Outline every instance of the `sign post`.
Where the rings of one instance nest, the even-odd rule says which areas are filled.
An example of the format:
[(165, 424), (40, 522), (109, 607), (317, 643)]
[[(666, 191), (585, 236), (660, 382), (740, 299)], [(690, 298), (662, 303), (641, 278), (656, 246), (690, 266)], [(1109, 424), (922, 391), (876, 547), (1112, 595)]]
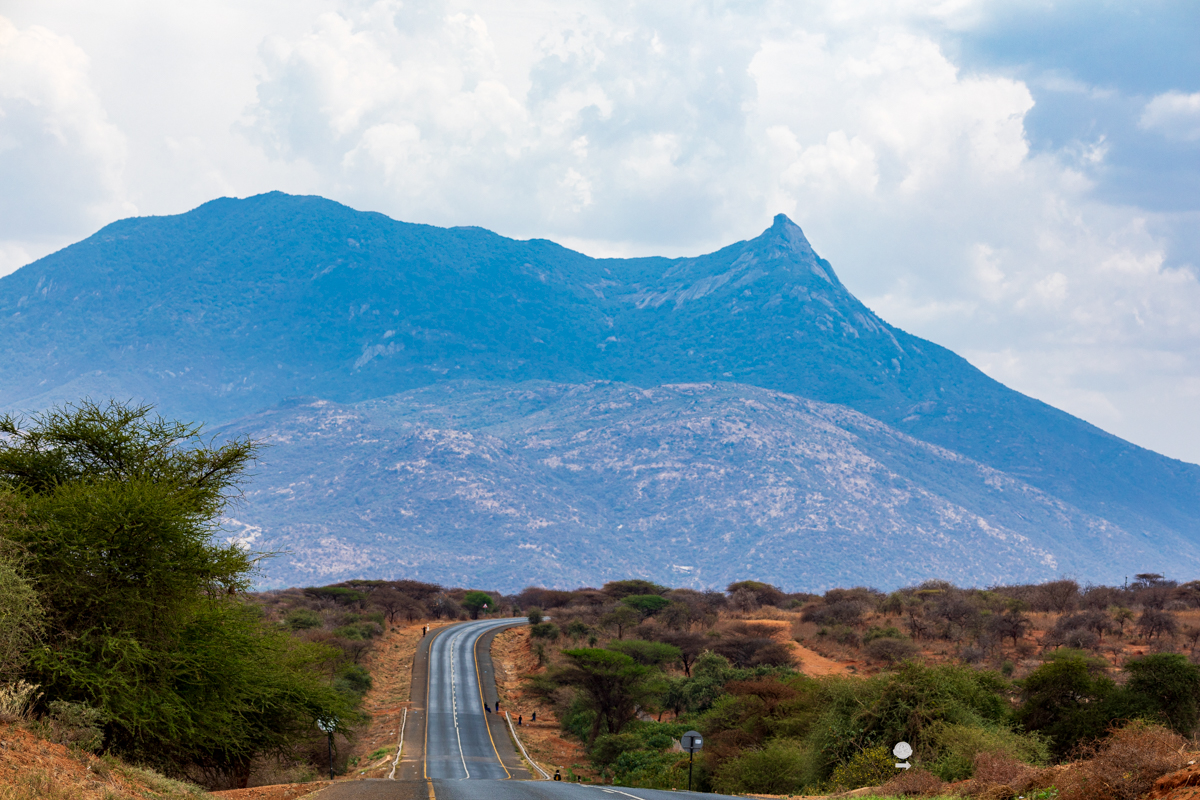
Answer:
[(318, 718), (317, 723), (317, 727), (328, 735), (328, 745), (329, 765), (330, 779), (334, 780), (334, 766), (332, 752), (333, 735), (337, 725), (337, 719)]
[(896, 763), (895, 768), (908, 770), (911, 765), (906, 761), (913, 753), (912, 747), (906, 742), (901, 741), (894, 746), (893, 753), (897, 758), (901, 759), (901, 763)]
[(692, 791), (692, 769), (694, 753), (702, 749), (703, 743), (702, 737), (700, 733), (694, 730), (684, 733), (680, 740), (682, 749), (686, 750), (689, 754), (688, 792)]

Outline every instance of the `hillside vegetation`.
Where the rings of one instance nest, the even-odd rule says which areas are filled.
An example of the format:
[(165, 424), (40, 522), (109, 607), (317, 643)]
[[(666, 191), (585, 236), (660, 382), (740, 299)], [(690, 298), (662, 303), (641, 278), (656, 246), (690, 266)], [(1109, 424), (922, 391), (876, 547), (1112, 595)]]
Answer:
[[(527, 589), (514, 601), (530, 607), (532, 628), (504, 635), (526, 638), (537, 667), (510, 706), (528, 719), (534, 709), (558, 721), (565, 735), (582, 743), (590, 763), (563, 766), (584, 777), (653, 788), (685, 787), (687, 756), (678, 752), (678, 736), (692, 727), (705, 734), (706, 747), (694, 764), (699, 784), (722, 792), (815, 793), (886, 783), (897, 776), (890, 748), (902, 739), (914, 745), (913, 768), (888, 791), (990, 797), (1051, 790), (1066, 798), (1139, 797), (1162, 775), (1185, 766), (1187, 745), (1200, 723), (1200, 674), (1196, 654), (1200, 617), (1200, 582), (1179, 585), (1147, 573), (1127, 587), (1080, 587), (1071, 581), (976, 590), (934, 581), (887, 594), (867, 589), (832, 590), (821, 596), (789, 595), (761, 582), (739, 582), (723, 593), (683, 591), (629, 580), (574, 592)], [(806, 675), (801, 652), (819, 652), (847, 666), (844, 674)]]
[[(484, 382), (501, 392), (544, 381), (561, 387), (610, 382), (675, 396), (678, 384), (724, 384), (689, 431), (660, 422), (638, 440), (645, 408), (592, 421), (597, 435), (579, 440), (587, 459), (573, 458), (569, 436), (554, 437), (535, 476), (503, 447), (428, 423), (410, 439), (390, 430), (387, 440), (412, 457), (388, 461), (388, 448), (369, 445), (377, 429), (355, 443), (380, 459), (351, 459), (315, 478), (356, 472), (356, 488), (327, 509), (314, 493), (304, 514), (288, 515), (286, 482), (244, 535), (283, 533), (271, 546), (301, 553), (302, 569), (281, 570), (275, 587), (359, 577), (377, 553), (332, 575), (316, 569), (336, 552), (304, 557), (323, 538), (351, 551), (403, 533), (412, 535), (413, 557), (369, 576), (497, 585), (501, 573), (475, 572), (494, 561), (515, 576), (527, 562), (497, 549), (510, 540), (551, 554), (566, 532), (588, 572), (561, 580), (598, 582), (624, 577), (600, 571), (634, 558), (660, 538), (692, 535), (694, 542), (720, 548), (729, 534), (729, 562), (747, 570), (739, 575), (715, 574), (712, 563), (664, 562), (694, 569), (660, 575), (658, 557), (637, 564), (630, 573), (673, 585), (699, 574), (696, 586), (721, 585), (740, 576), (823, 588), (863, 581), (886, 587), (938, 577), (979, 584), (1041, 580), (1062, 572), (1112, 584), (1113, 553), (1155, 570), (1199, 568), (1200, 468), (1147, 451), (993, 381), (956, 354), (888, 324), (856, 298), (793, 222), (780, 214), (761, 235), (694, 258), (594, 259), (543, 240), (515, 241), (478, 228), (445, 229), (403, 223), (317, 198), (276, 194), (214, 200), (184, 214), (117, 221), (87, 239), (0, 278), (0, 409), (39, 409), (80, 397), (136, 397), (174, 418), (226, 423), (308, 396), (344, 406), (421, 390), (432, 407), (455, 400), (461, 382)], [(445, 506), (474, 507), (479, 516), (436, 515), (437, 504), (412, 495), (414, 531), (386, 525), (396, 487), (422, 451), (443, 454), (418, 479), (438, 489)], [(477, 563), (459, 561), (439, 574), (417, 570), (455, 553), (439, 544), (522, 511), (524, 488), (541, 489), (521, 529), (469, 544), (482, 546)], [(786, 447), (777, 409), (808, 401), (838, 407), (802, 419), (805, 433), (821, 428), (841, 441), (840, 458), (820, 470), (829, 435)], [(637, 482), (614, 475), (622, 462), (655, 470), (654, 507), (645, 519), (622, 519)], [(896, 554), (900, 574), (888, 581), (881, 554), (920, 541), (951, 574), (915, 574), (921, 561)], [(436, 474), (461, 444), (474, 490), (459, 498), (436, 484)], [(846, 574), (859, 536), (871, 536), (876, 569), (864, 577)], [(767, 572), (798, 549), (818, 553), (810, 562), (785, 565), (803, 584)], [(850, 437), (828, 429), (831, 413), (863, 415)], [(858, 478), (873, 477), (861, 493), (838, 475), (855, 464)], [(514, 402), (493, 422), (530, 422)], [(731, 477), (725, 495), (709, 502), (714, 477)], [(765, 436), (758, 463), (746, 418)], [(727, 462), (719, 446), (732, 438), (739, 446)], [(613, 556), (583, 546), (603, 537)], [(689, 441), (702, 450), (690, 474)], [(496, 474), (480, 463), (490, 456), (500, 459)], [(567, 502), (544, 496), (560, 484)], [(506, 512), (486, 517), (490, 499)], [(553, 572), (526, 581), (552, 583)], [(679, 529), (654, 523), (679, 518)]]

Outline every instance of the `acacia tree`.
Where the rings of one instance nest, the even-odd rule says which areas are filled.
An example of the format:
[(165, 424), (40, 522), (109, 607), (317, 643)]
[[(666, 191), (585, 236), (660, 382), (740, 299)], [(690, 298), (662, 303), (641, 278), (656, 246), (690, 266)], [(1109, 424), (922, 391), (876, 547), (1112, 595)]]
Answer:
[(653, 671), (649, 667), (641, 665), (628, 655), (605, 649), (582, 648), (563, 651), (571, 662), (556, 675), (558, 683), (577, 688), (587, 705), (595, 714), (588, 742), (593, 743), (603, 728), (606, 733), (615, 734), (635, 718), (638, 706), (643, 704), (652, 691), (649, 679)]
[(43, 628), (43, 612), (38, 596), (24, 574), (20, 557), (13, 546), (0, 538), (0, 684), (10, 683), (24, 666), (35, 643), (40, 640)]
[(472, 619), (477, 619), (481, 611), (495, 608), (495, 602), (491, 596), (481, 591), (468, 591), (465, 595), (462, 601), (461, 605), (469, 611)]
[(200, 427), (161, 419), (148, 407), (111, 402), (106, 407), (88, 401), (25, 419), (0, 417), (0, 536), (17, 542), (27, 554), (27, 571), (39, 590), (46, 615), (45, 646), (33, 651), (28, 675), (42, 686), (46, 699), (84, 703), (105, 712), (105, 747), (180, 773), (195, 768), (244, 783), (256, 756), (283, 752), (311, 731), (317, 719), (338, 717), (344, 730), (356, 717), (352, 706), (316, 668), (330, 660), (334, 651), (268, 630), (238, 596), (249, 587), (255, 556), (215, 537), (223, 511), (236, 496), (258, 446), (244, 438), (217, 445), (202, 438)]

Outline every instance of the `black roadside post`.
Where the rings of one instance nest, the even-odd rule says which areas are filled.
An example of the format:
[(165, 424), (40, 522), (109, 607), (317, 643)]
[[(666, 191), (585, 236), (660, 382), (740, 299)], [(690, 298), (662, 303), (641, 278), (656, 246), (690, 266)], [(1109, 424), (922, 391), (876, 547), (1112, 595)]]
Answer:
[(681, 736), (681, 747), (689, 753), (688, 791), (692, 791), (692, 769), (694, 753), (702, 749), (703, 743), (701, 734), (696, 731), (689, 731)]
[(332, 752), (333, 735), (336, 728), (337, 722), (336, 718), (330, 719), (320, 718), (317, 722), (317, 727), (324, 732), (326, 732), (328, 737), (328, 745), (329, 767), (330, 779), (334, 780), (334, 766)]

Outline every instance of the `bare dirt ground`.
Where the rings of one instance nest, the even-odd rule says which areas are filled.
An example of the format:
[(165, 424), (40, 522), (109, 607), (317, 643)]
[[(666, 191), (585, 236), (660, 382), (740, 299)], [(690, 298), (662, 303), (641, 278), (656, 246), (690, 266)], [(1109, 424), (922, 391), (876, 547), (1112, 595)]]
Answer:
[[(515, 729), (532, 758), (552, 775), (557, 767), (565, 778), (574, 773), (592, 781), (599, 780), (581, 744), (563, 737), (559, 727), (559, 721), (550, 705), (526, 692), (523, 685), (524, 676), (541, 671), (531, 647), (528, 627), (519, 627), (506, 630), (496, 636), (492, 646), (492, 657), (496, 675), (497, 689), (505, 710), (510, 714), (515, 723), (519, 715), (524, 723)], [(536, 712), (537, 721), (532, 720)]]
[(0, 800), (23, 800), (36, 798), (82, 800), (138, 800), (150, 796), (166, 798), (211, 798), (209, 794), (163, 778), (157, 774), (85, 753), (75, 752), (41, 738), (13, 724), (0, 723)]

